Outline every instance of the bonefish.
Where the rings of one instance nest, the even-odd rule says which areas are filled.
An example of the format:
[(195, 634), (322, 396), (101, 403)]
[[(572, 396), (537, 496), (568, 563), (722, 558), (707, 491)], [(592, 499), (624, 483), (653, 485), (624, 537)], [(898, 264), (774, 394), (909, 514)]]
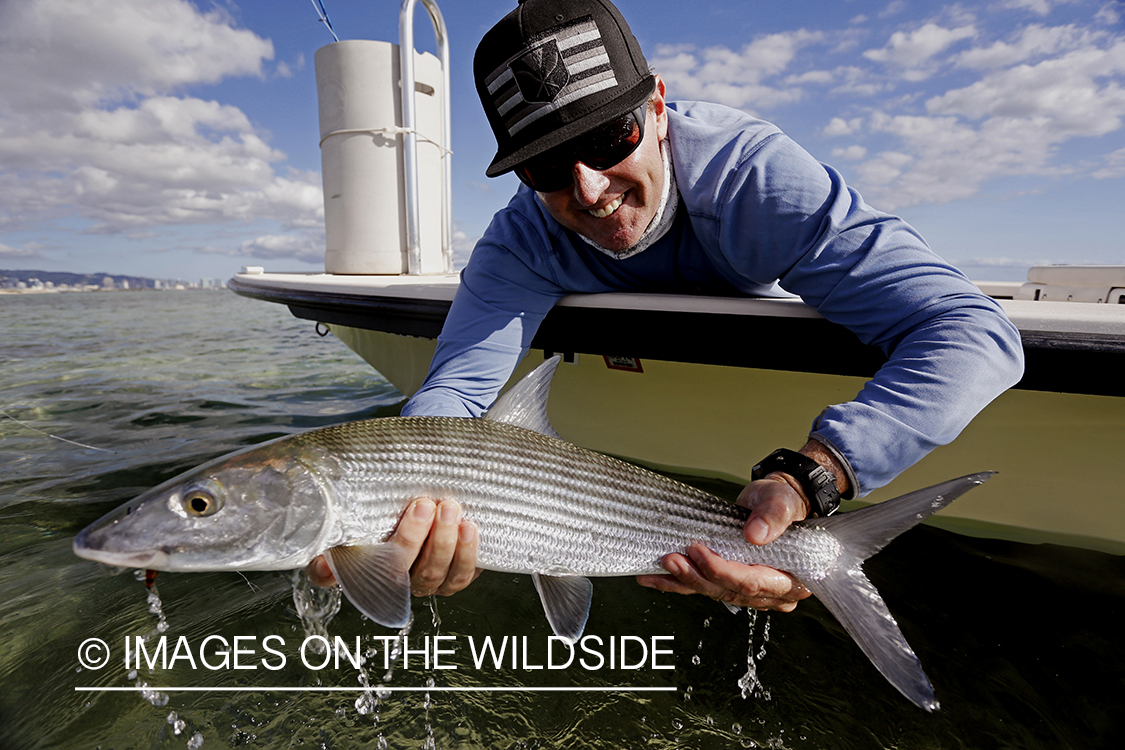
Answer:
[(406, 505), (416, 496), (457, 500), (479, 529), (478, 565), (486, 569), (531, 575), (554, 633), (572, 642), (580, 639), (590, 610), (593, 577), (663, 573), (661, 558), (701, 540), (725, 559), (770, 566), (791, 573), (829, 608), (881, 672), (904, 696), (928, 711), (938, 706), (932, 687), (880, 595), (862, 572), (862, 563), (895, 537), (986, 480), (991, 473), (973, 474), (853, 512), (794, 523), (778, 540), (760, 547), (746, 542), (741, 530), (749, 511), (705, 492), (634, 465), (559, 440), (546, 416), (546, 400), (558, 358), (544, 363), (503, 395), (483, 418), (390, 417), (346, 423), (280, 438), (215, 460), (161, 484), (90, 525), (75, 538), (74, 549), (79, 556), (111, 565), (168, 571), (281, 570), (302, 567), (323, 553), (348, 599), (367, 616), (386, 627), (404, 627), (410, 618), (409, 561), (397, 546), (386, 542)]

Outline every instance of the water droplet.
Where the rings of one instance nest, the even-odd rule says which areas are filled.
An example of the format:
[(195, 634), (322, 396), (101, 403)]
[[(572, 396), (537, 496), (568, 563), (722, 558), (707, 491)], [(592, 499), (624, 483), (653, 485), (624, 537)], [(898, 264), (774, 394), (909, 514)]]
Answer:
[(186, 729), (186, 723), (183, 719), (179, 718), (177, 712), (171, 712), (167, 718), (167, 723), (172, 726), (174, 735), (178, 736)]
[[(162, 707), (167, 705), (170, 699), (169, 695), (158, 691), (142, 690), (141, 693), (142, 698), (155, 707)], [(146, 687), (143, 683), (139, 687)]]
[(375, 700), (370, 692), (364, 692), (355, 702), (355, 708), (360, 715), (365, 715), (369, 714), (374, 710), (375, 704)]

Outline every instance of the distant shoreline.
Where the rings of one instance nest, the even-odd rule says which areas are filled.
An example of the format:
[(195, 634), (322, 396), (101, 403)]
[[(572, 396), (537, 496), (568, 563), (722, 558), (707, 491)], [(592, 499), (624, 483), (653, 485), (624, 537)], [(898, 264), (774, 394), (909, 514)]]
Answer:
[(179, 291), (201, 292), (222, 291), (227, 291), (227, 287), (223, 286), (206, 287), (194, 286), (179, 286), (156, 289), (150, 288), (122, 289), (118, 288), (110, 289), (95, 286), (88, 288), (44, 288), (40, 287), (34, 288), (0, 288), (0, 295), (40, 295), (86, 293), (159, 293)]

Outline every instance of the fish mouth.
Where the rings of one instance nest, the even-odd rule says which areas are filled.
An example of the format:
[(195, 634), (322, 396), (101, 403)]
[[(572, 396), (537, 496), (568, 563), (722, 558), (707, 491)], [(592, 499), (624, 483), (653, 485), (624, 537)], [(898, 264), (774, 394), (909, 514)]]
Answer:
[(79, 557), (115, 567), (132, 568), (161, 569), (167, 562), (168, 556), (165, 552), (158, 550), (126, 551), (111, 551), (97, 548), (90, 545), (84, 531), (74, 540), (73, 551)]

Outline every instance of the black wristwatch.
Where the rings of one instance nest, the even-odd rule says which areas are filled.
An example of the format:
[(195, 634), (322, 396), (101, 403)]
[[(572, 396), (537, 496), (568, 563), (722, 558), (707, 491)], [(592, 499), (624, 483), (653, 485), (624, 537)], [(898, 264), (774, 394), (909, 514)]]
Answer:
[(811, 502), (810, 514), (823, 517), (835, 512), (839, 507), (841, 495), (837, 487), (836, 480), (832, 473), (810, 458), (794, 451), (782, 448), (775, 451), (753, 467), (751, 475), (752, 480), (758, 480), (773, 472), (782, 472), (796, 479)]

